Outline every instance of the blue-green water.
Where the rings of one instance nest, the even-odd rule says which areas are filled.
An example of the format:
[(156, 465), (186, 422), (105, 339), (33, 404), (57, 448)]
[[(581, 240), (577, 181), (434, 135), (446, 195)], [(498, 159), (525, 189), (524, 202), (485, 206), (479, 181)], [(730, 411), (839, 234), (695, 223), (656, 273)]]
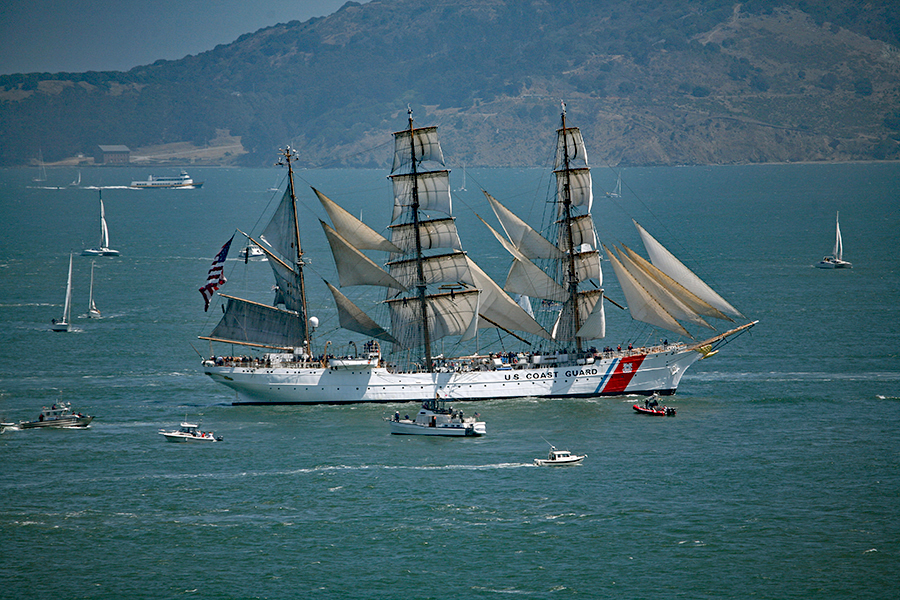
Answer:
[[(216, 252), (237, 227), (258, 232), (280, 170), (190, 169), (202, 190), (136, 191), (116, 187), (152, 173), (144, 169), (85, 169), (82, 186), (102, 186), (112, 245), (122, 257), (96, 259), (95, 298), (103, 319), (75, 318), (74, 333), (50, 333), (49, 320), (61, 314), (69, 251), (75, 251), (74, 315), (86, 314), (90, 259), (77, 254), (99, 238), (97, 189), (67, 189), (75, 169), (49, 170), (50, 189), (36, 188), (31, 170), (0, 171), (0, 350), (0, 419), (27, 420), (60, 397), (97, 418), (87, 431), (9, 431), (0, 435), (0, 598), (567, 598), (888, 598), (900, 587), (900, 358), (900, 280), (896, 260), (900, 237), (900, 164), (859, 164), (657, 169), (626, 169), (623, 198), (612, 201), (601, 194), (615, 184), (615, 173), (595, 168), (595, 216), (602, 241), (642, 248), (630, 221), (633, 216), (759, 326), (688, 371), (674, 400), (678, 417), (655, 419), (632, 414), (630, 398), (492, 401), (462, 407), (485, 415), (489, 435), (475, 440), (390, 437), (381, 417), (413, 406), (232, 407), (230, 393), (199, 374), (197, 350), (217, 317), (205, 312), (198, 289)], [(466, 190), (453, 195), (464, 245), (501, 282), (509, 262), (503, 252), (465, 208), (489, 216), (479, 185), (525, 216), (549, 182), (541, 170), (467, 170)], [(298, 184), (311, 183), (372, 223), (387, 223), (392, 196), (382, 171), (300, 171)], [(310, 193), (304, 193), (303, 239), (310, 259), (314, 312), (323, 322), (316, 342), (341, 346), (354, 336), (338, 332), (319, 277), (335, 278), (318, 219), (325, 215)], [(269, 300), (271, 284), (265, 263), (229, 262), (225, 292)], [(176, 425), (186, 414), (226, 439), (202, 448), (166, 443), (156, 430)], [(548, 447), (543, 439), (589, 456), (581, 467), (553, 470), (530, 466)], [(664, 336), (608, 310), (610, 345)], [(810, 267), (831, 249), (838, 209), (850, 271), (825, 271)], [(623, 300), (608, 269), (605, 285), (613, 299)]]

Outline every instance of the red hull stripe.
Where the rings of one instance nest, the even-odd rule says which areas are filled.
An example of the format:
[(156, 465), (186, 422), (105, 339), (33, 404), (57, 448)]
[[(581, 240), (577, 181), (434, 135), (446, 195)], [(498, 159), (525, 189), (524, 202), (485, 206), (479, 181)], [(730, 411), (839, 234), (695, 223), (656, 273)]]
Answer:
[(619, 361), (614, 372), (610, 377), (608, 382), (602, 391), (605, 394), (617, 394), (624, 393), (633, 378), (636, 374), (646, 355), (638, 355), (625, 358)]

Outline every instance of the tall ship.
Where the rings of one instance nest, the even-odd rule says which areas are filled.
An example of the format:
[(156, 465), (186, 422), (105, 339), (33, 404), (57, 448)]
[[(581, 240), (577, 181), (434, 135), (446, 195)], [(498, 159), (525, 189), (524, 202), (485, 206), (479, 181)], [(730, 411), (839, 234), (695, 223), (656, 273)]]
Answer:
[[(234, 404), (334, 404), (376, 402), (425, 402), (437, 397), (450, 401), (529, 397), (563, 398), (631, 394), (674, 394), (686, 369), (754, 325), (733, 308), (635, 222), (651, 260), (625, 246), (609, 248), (598, 242), (591, 214), (593, 194), (584, 141), (579, 128), (568, 126), (563, 105), (553, 172), (557, 181), (547, 224), (536, 230), (487, 192), (483, 193), (500, 227), (481, 221), (511, 255), (511, 265), (503, 287), (490, 278), (462, 247), (452, 210), (449, 174), (435, 127), (416, 127), (410, 110), (407, 129), (394, 133), (394, 155), (391, 173), (394, 200), (389, 237), (382, 236), (317, 189), (312, 189), (332, 223), (321, 222), (336, 266), (338, 285), (323, 281), (333, 296), (341, 328), (369, 337), (354, 356), (332, 357), (313, 340), (317, 319), (309, 315), (292, 164), (296, 154), (289, 148), (282, 151), (282, 163), (288, 167), (288, 186), (279, 205), (258, 239), (240, 232), (266, 253), (276, 281), (273, 306), (219, 293), (224, 302), (222, 318), (205, 340), (249, 348), (246, 356), (213, 355), (201, 361), (204, 374), (235, 391)], [(690, 342), (661, 342), (645, 347), (598, 347), (606, 332), (605, 303), (601, 251), (618, 278), (632, 318), (687, 337)], [(384, 327), (340, 290), (370, 285), (383, 290), (375, 305), (386, 312)], [(696, 342), (682, 322), (709, 328), (708, 317), (725, 321), (729, 330)], [(477, 340), (487, 332), (503, 346), (492, 352), (478, 351)], [(443, 354), (444, 342), (455, 347), (475, 346), (471, 353)], [(379, 251), (384, 258), (368, 257)]]
[(191, 189), (200, 188), (204, 182), (196, 182), (190, 177), (186, 171), (182, 170), (178, 176), (158, 176), (150, 175), (147, 180), (142, 180), (132, 181), (129, 187), (141, 189), (157, 189), (176, 188)]

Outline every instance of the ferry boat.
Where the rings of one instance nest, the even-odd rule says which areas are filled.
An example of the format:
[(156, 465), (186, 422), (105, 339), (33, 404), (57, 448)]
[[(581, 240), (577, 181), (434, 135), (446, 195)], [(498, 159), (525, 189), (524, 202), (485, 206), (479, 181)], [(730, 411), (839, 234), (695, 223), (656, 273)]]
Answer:
[(129, 187), (134, 188), (144, 189), (148, 188), (152, 189), (175, 188), (193, 189), (202, 187), (203, 182), (196, 182), (188, 175), (186, 171), (182, 170), (179, 176), (156, 176), (150, 175), (146, 181), (132, 181)]
[[(637, 229), (650, 257), (648, 261), (624, 245), (616, 253), (598, 243), (591, 215), (592, 191), (584, 141), (578, 128), (567, 125), (565, 106), (557, 132), (554, 195), (543, 235), (485, 191), (484, 195), (506, 236), (481, 220), (512, 256), (512, 264), (504, 287), (497, 284), (463, 250), (451, 209), (450, 186), (436, 127), (416, 127), (410, 110), (407, 128), (394, 134), (392, 239), (388, 240), (318, 190), (313, 189), (332, 224), (321, 222), (337, 269), (340, 287), (377, 286), (387, 289), (380, 301), (366, 300), (367, 305), (386, 307), (392, 331), (386, 330), (334, 285), (323, 280), (334, 299), (341, 328), (370, 337), (363, 359), (333, 359), (313, 347), (316, 317), (309, 314), (292, 165), (296, 155), (291, 148), (282, 149), (282, 164), (288, 167), (288, 185), (278, 207), (258, 238), (239, 232), (265, 251), (276, 280), (273, 306), (220, 293), (223, 317), (204, 340), (252, 348), (246, 356), (213, 355), (202, 360), (202, 371), (214, 381), (235, 390), (233, 404), (333, 404), (379, 402), (425, 402), (437, 396), (449, 401), (529, 397), (588, 397), (629, 394), (674, 394), (687, 368), (757, 323), (735, 324), (745, 317), (692, 273), (636, 222)], [(598, 348), (590, 343), (605, 337), (606, 317), (600, 255), (601, 247), (618, 278), (633, 319), (689, 337), (691, 342), (662, 343), (636, 348)], [(521, 349), (445, 356), (434, 351), (434, 344), (442, 338), (464, 344), (481, 328), (505, 339), (504, 348), (522, 343)], [(710, 317), (733, 323), (728, 331), (696, 343), (682, 323), (713, 329), (704, 319)], [(389, 259), (379, 264), (362, 251), (387, 251)], [(529, 311), (529, 298), (540, 299), (542, 311)], [(391, 346), (383, 356), (380, 343)]]

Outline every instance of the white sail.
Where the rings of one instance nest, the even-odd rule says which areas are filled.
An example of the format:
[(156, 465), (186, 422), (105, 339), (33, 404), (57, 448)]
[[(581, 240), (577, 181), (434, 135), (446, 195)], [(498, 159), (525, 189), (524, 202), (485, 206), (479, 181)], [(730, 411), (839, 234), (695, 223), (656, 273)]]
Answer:
[(552, 330), (553, 339), (559, 341), (572, 341), (577, 338), (586, 339), (602, 339), (605, 335), (605, 314), (602, 300), (603, 296), (603, 290), (590, 290), (585, 292), (579, 292), (577, 304), (579, 313), (577, 322), (581, 324), (577, 331), (573, 331), (572, 301), (568, 300), (564, 303)]
[[(598, 248), (593, 220), (590, 214), (587, 214), (571, 218), (572, 244), (577, 250), (586, 244), (592, 249)], [(558, 230), (558, 248), (564, 252), (569, 252), (569, 247), (568, 236), (564, 226), (560, 226)], [(562, 223), (557, 222), (558, 226)]]
[[(435, 163), (441, 166), (445, 164), (437, 132), (437, 127), (433, 127), (414, 128), (411, 134), (410, 130), (405, 130), (394, 133), (395, 148), (392, 169), (392, 174), (408, 174), (412, 172), (412, 162), (414, 153), (417, 169), (420, 163)], [(413, 142), (411, 146), (410, 140), (412, 135)]]
[(692, 337), (688, 332), (652, 295), (648, 293), (609, 250), (604, 247), (608, 258), (613, 268), (626, 299), (632, 317), (636, 320), (650, 324), (688, 337)]
[(482, 219), (484, 224), (494, 236), (514, 258), (503, 288), (507, 293), (558, 301), (563, 301), (567, 295), (567, 291), (530, 260), (511, 242), (507, 240)]
[[(454, 218), (445, 218), (420, 221), (419, 226), (420, 248), (424, 250), (439, 248), (450, 248), (456, 250), (462, 249)], [(413, 224), (390, 225), (391, 231), (391, 243), (399, 249), (394, 252), (410, 253), (415, 252), (416, 245), (415, 238), (415, 228)]]
[(579, 282), (583, 282), (589, 279), (597, 280), (598, 284), (602, 284), (602, 275), (599, 251), (595, 250), (575, 254), (575, 260), (576, 274)]
[(484, 192), (495, 214), (508, 238), (522, 255), (529, 259), (562, 258), (564, 253), (493, 197), (489, 193)]
[(838, 261), (842, 261), (842, 241), (839, 223), (839, 211), (836, 216), (836, 238), (834, 250), (833, 255)]
[(400, 175), (392, 175), (394, 195), (394, 207), (392, 217), (392, 222), (397, 220), (405, 210), (413, 205), (414, 196), (412, 191), (415, 189), (421, 211), (435, 210), (448, 214), (452, 214), (452, 201), (450, 191), (449, 171), (438, 171), (418, 173), (414, 176), (406, 174)]
[(477, 287), (481, 290), (480, 309), (479, 314), (485, 318), (479, 320), (479, 328), (493, 328), (500, 327), (507, 330), (522, 331), (550, 339), (550, 334), (541, 327), (523, 308), (507, 294), (476, 264), (471, 259), (467, 259)]
[(568, 178), (559, 176), (560, 172), (557, 172), (557, 194), (560, 199), (559, 204), (559, 210), (562, 215), (563, 207), (562, 198), (566, 197), (566, 187), (568, 184), (568, 195), (572, 206), (583, 206), (589, 213), (592, 207), (592, 201), (593, 197), (592, 188), (592, 180), (590, 170), (586, 168), (570, 170)]
[[(425, 284), (448, 283), (461, 283), (471, 285), (476, 285), (469, 269), (469, 264), (463, 251), (445, 254), (423, 257), (421, 263)], [(388, 262), (389, 271), (392, 277), (408, 288), (414, 288), (418, 283), (418, 269), (416, 258)]]
[(109, 248), (109, 236), (107, 223), (105, 217), (105, 211), (103, 202), (101, 196), (100, 201), (100, 214), (101, 230), (100, 249)]
[(699, 314), (686, 305), (682, 300), (646, 271), (637, 263), (633, 261), (630, 254), (619, 250), (614, 245), (613, 250), (617, 252), (617, 257), (622, 265), (634, 279), (652, 297), (668, 312), (675, 318), (681, 321), (685, 321), (711, 329), (715, 329), (701, 318)]
[(93, 260), (91, 262), (91, 276), (90, 280), (89, 301), (88, 316), (89, 318), (100, 317), (101, 315), (100, 311), (97, 308), (93, 296), (94, 272), (95, 264)]
[(649, 275), (692, 311), (697, 314), (724, 320), (733, 321), (732, 319), (691, 292), (623, 243), (622, 248), (632, 262)]
[[(426, 296), (426, 310), (429, 336), (432, 341), (451, 335), (466, 336), (471, 330), (477, 316), (480, 293), (476, 290), (467, 290)], [(411, 348), (423, 345), (423, 327), (421, 307), (417, 299), (411, 298), (401, 298), (386, 301), (391, 309), (392, 333), (399, 341), (402, 348)]]
[(71, 310), (72, 290), (72, 253), (70, 253), (70, 258), (68, 272), (66, 294), (63, 313), (63, 322), (66, 324), (70, 323)]
[(251, 344), (279, 348), (295, 348), (304, 346), (305, 337), (304, 323), (296, 313), (226, 295), (220, 294), (227, 302), (224, 315), (207, 339), (243, 344)]
[(320, 221), (332, 250), (332, 254), (338, 271), (341, 287), (360, 285), (370, 285), (394, 288), (405, 291), (407, 287), (376, 264), (346, 240), (326, 223)]
[(635, 221), (634, 221), (652, 263), (661, 270), (694, 294), (722, 312), (730, 315), (743, 318), (743, 315), (732, 306), (682, 263)]
[(338, 311), (340, 326), (345, 329), (388, 342), (399, 344), (398, 340), (380, 326), (348, 298), (329, 282), (325, 281), (334, 298)]
[(554, 172), (565, 168), (574, 169), (585, 168), (588, 164), (586, 149), (582, 133), (579, 128), (573, 127), (565, 127), (557, 130), (557, 146), (554, 167)]
[(323, 194), (319, 190), (312, 188), (328, 214), (334, 229), (353, 246), (361, 250), (376, 250), (388, 252), (402, 252), (399, 248)]

